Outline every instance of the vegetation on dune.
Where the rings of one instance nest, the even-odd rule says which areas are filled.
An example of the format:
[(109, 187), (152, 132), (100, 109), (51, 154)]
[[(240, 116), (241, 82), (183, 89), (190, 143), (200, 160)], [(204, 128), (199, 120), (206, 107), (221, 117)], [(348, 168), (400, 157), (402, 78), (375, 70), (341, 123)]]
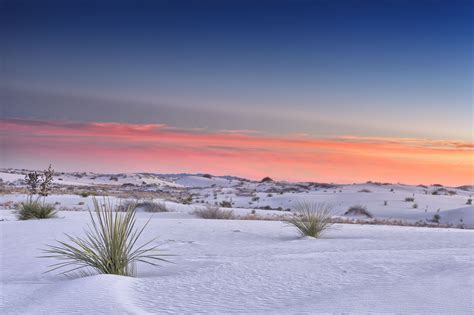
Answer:
[(162, 256), (168, 256), (158, 252), (158, 246), (151, 245), (155, 239), (149, 241), (142, 244), (138, 242), (149, 220), (140, 228), (136, 228), (135, 206), (130, 205), (124, 213), (114, 212), (111, 204), (107, 201), (102, 205), (93, 197), (94, 213), (89, 209), (91, 224), (84, 238), (66, 235), (69, 242), (57, 241), (57, 245), (49, 245), (44, 249), (42, 258), (55, 258), (61, 262), (51, 265), (49, 272), (59, 269), (68, 268), (62, 274), (70, 275), (74, 271), (82, 272), (81, 275), (89, 275), (91, 270), (96, 273), (129, 276), (136, 275), (136, 262), (141, 262), (156, 266), (159, 261), (166, 261)]
[(50, 164), (49, 168), (41, 173), (36, 172), (36, 171), (28, 173), (25, 177), (25, 181), (28, 189), (28, 194), (26, 202), (21, 203), (17, 212), (17, 217), (19, 220), (42, 219), (52, 218), (56, 216), (55, 206), (46, 203), (46, 198), (49, 194), (53, 179), (54, 171)]
[(192, 213), (201, 218), (208, 219), (224, 219), (229, 220), (234, 218), (233, 211), (226, 210), (222, 210), (217, 206), (213, 206), (209, 205), (205, 207), (197, 209)]
[(366, 206), (360, 205), (354, 205), (350, 207), (349, 208), (344, 214), (345, 215), (361, 216), (365, 216), (369, 218), (373, 218), (373, 215), (368, 211)]
[(289, 219), (288, 223), (295, 227), (299, 231), (302, 236), (308, 236), (317, 238), (320, 237), (323, 232), (329, 228), (332, 224), (331, 218), (332, 206), (328, 204), (324, 203), (305, 202), (301, 202), (296, 205), (295, 210), (296, 213), (295, 216)]

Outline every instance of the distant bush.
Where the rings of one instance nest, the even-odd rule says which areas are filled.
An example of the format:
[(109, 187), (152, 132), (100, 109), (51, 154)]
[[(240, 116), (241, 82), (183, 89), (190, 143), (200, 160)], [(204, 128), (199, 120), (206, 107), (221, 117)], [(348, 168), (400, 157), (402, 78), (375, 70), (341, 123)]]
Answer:
[(225, 200), (219, 203), (220, 207), (229, 208), (233, 207), (232, 206), (232, 203), (228, 201)]
[(405, 200), (405, 202), (414, 202), (415, 200), (415, 198), (413, 197), (406, 197)]
[(434, 216), (433, 214), (432, 222), (439, 223), (441, 218), (441, 217), (437, 212)]
[[(135, 229), (135, 209), (131, 207), (127, 209), (126, 213), (113, 213), (112, 207), (109, 202), (101, 205), (93, 198), (95, 217), (89, 209), (91, 221), (90, 229), (84, 238), (67, 236), (70, 243), (59, 241), (57, 245), (49, 245), (42, 252), (46, 254), (41, 258), (55, 258), (61, 261), (51, 266), (52, 268), (48, 272), (59, 269), (68, 268), (63, 274), (68, 274), (74, 271), (89, 268), (96, 272), (103, 274), (112, 274), (126, 276), (134, 276), (136, 262), (141, 262), (156, 266), (158, 261), (167, 261), (162, 258), (163, 254), (157, 253), (157, 246), (149, 246), (151, 241), (139, 246), (137, 242), (148, 222), (139, 229)], [(84, 271), (81, 275), (89, 275)]]
[(415, 203), (411, 206), (415, 209), (418, 208), (418, 204), (416, 203)]
[(366, 188), (360, 190), (357, 192), (366, 193), (371, 193), (372, 191), (368, 189), (364, 189)]
[(256, 196), (254, 196), (254, 198), (253, 196), (251, 200), (254, 201), (252, 202), (259, 201), (260, 197)]
[(19, 220), (40, 219), (46, 219), (55, 217), (57, 213), (55, 210), (54, 205), (42, 203), (38, 201), (29, 201), (31, 202), (22, 203), (17, 213), (17, 217)]
[(90, 195), (89, 192), (84, 191), (80, 193), (80, 196), (84, 198), (86, 198)]
[(368, 211), (366, 206), (360, 205), (352, 205), (344, 214), (344, 215), (361, 216), (365, 216), (369, 218), (373, 218), (373, 215)]
[(384, 206), (387, 206), (388, 205), (388, 201), (386, 199), (384, 202)]
[(472, 203), (472, 198), (468, 198), (466, 203), (467, 205), (471, 205)]
[(225, 210), (221, 210), (219, 207), (215, 206), (206, 206), (205, 208), (201, 208), (197, 209), (192, 213), (201, 218), (208, 219), (222, 219), (229, 220), (234, 218), (233, 211)]
[(140, 208), (144, 210), (146, 212), (168, 212), (168, 210), (165, 203), (164, 202), (160, 202), (144, 201), (146, 202), (141, 202), (136, 204), (136, 208)]
[(212, 178), (212, 175), (208, 174), (203, 174), (202, 177), (210, 179)]
[(328, 204), (322, 203), (301, 202), (296, 205), (295, 209), (296, 215), (288, 220), (288, 223), (295, 227), (299, 232), (303, 236), (308, 236), (317, 238), (327, 229), (332, 225), (331, 220), (331, 216), (332, 206)]
[(267, 182), (273, 182), (273, 179), (269, 177), (264, 177), (261, 181), (262, 183)]

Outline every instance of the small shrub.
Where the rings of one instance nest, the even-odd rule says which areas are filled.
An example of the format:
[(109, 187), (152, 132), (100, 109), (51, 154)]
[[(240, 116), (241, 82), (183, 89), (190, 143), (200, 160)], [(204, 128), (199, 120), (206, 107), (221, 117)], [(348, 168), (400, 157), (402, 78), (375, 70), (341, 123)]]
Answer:
[(199, 217), (205, 219), (223, 219), (227, 220), (232, 219), (234, 218), (233, 211), (225, 210), (221, 210), (219, 207), (215, 206), (208, 206), (204, 208), (197, 209), (192, 213)]
[(78, 205), (82, 205), (86, 204), (82, 201), (78, 202)]
[(87, 198), (89, 195), (89, 193), (85, 191), (84, 191), (80, 193), (80, 196), (84, 198)]
[(253, 196), (251, 200), (254, 202), (259, 201), (260, 197), (256, 196), (254, 196), (254, 198)]
[(228, 201), (225, 200), (219, 203), (220, 207), (226, 208), (230, 208), (232, 207), (232, 203)]
[(364, 189), (366, 188), (360, 190), (357, 192), (366, 193), (371, 193), (372, 191), (368, 189)]
[(141, 262), (156, 266), (158, 261), (167, 261), (162, 258), (163, 254), (157, 253), (157, 246), (148, 246), (153, 240), (147, 242), (139, 246), (137, 242), (149, 221), (144, 224), (140, 229), (135, 229), (135, 208), (129, 207), (125, 213), (114, 213), (109, 202), (101, 205), (93, 198), (95, 217), (90, 209), (91, 227), (84, 238), (74, 237), (66, 235), (70, 243), (59, 241), (57, 245), (49, 245), (44, 249), (42, 258), (55, 258), (61, 261), (49, 267), (53, 268), (47, 272), (59, 269), (68, 268), (63, 274), (69, 274), (75, 270), (83, 271), (82, 276), (91, 273), (84, 272), (84, 268), (89, 268), (98, 273), (130, 276), (134, 276), (136, 262)]
[(418, 207), (418, 204), (416, 203), (415, 203), (411, 206), (415, 209), (419, 208)]
[(405, 200), (405, 202), (414, 202), (415, 200), (415, 198), (413, 197), (406, 197)]
[(331, 214), (332, 208), (329, 204), (321, 203), (300, 202), (296, 205), (295, 212), (296, 210), (296, 215), (288, 220), (288, 223), (295, 227), (299, 232), (303, 236), (308, 236), (317, 238), (327, 229), (332, 225), (331, 220)]
[(264, 177), (261, 181), (262, 183), (267, 182), (273, 182), (273, 179), (269, 177)]
[(168, 212), (168, 210), (165, 203), (164, 202), (160, 202), (144, 201), (146, 202), (141, 202), (136, 204), (136, 208), (140, 208), (144, 210), (146, 212), (155, 212), (153, 213), (162, 212)]
[(46, 219), (55, 217), (57, 214), (53, 205), (41, 203), (37, 201), (22, 203), (17, 213), (17, 217), (19, 220), (40, 219)]
[(352, 205), (344, 214), (344, 215), (363, 216), (365, 216), (369, 218), (373, 218), (373, 215), (368, 211), (366, 206), (360, 205)]
[(472, 203), (472, 198), (468, 198), (466, 203), (467, 205), (471, 205)]
[(384, 202), (384, 206), (387, 206), (388, 205), (388, 201), (386, 199)]
[(268, 193), (267, 196), (268, 197), (273, 197), (273, 194), (272, 193)]
[(437, 212), (434, 216), (433, 214), (432, 222), (439, 223), (441, 218), (441, 217)]

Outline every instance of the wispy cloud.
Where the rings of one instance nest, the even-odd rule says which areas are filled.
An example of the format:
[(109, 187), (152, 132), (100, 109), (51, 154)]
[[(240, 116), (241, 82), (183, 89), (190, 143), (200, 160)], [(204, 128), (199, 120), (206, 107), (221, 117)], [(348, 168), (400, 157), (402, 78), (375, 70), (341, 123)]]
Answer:
[(405, 138), (377, 138), (348, 136), (335, 138), (314, 138), (291, 135), (285, 136), (268, 136), (249, 130), (238, 130), (214, 132), (181, 129), (161, 124), (128, 124), (112, 122), (78, 122), (17, 119), (2, 119), (0, 123), (0, 135), (5, 166), (26, 167), (38, 167), (51, 162), (62, 169), (104, 171), (203, 172), (219, 174), (230, 174), (258, 178), (268, 175), (279, 179), (348, 182), (371, 180), (419, 183), (440, 182), (450, 184), (473, 183), (474, 146), (470, 142)]

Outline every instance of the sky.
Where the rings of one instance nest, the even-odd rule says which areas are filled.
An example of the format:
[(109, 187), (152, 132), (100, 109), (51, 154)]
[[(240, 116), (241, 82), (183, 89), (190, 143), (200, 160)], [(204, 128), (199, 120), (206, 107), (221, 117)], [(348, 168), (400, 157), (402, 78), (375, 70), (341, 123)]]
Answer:
[(198, 172), (241, 176), (257, 179), (265, 176), (285, 180), (325, 181), (350, 183), (370, 180), (415, 183), (474, 184), (474, 163), (472, 90), (473, 6), (472, 1), (406, 0), (222, 1), (40, 1), (0, 0), (0, 131), (2, 167), (43, 168), (50, 163), (63, 171), (130, 172), (146, 171), (159, 173)]

